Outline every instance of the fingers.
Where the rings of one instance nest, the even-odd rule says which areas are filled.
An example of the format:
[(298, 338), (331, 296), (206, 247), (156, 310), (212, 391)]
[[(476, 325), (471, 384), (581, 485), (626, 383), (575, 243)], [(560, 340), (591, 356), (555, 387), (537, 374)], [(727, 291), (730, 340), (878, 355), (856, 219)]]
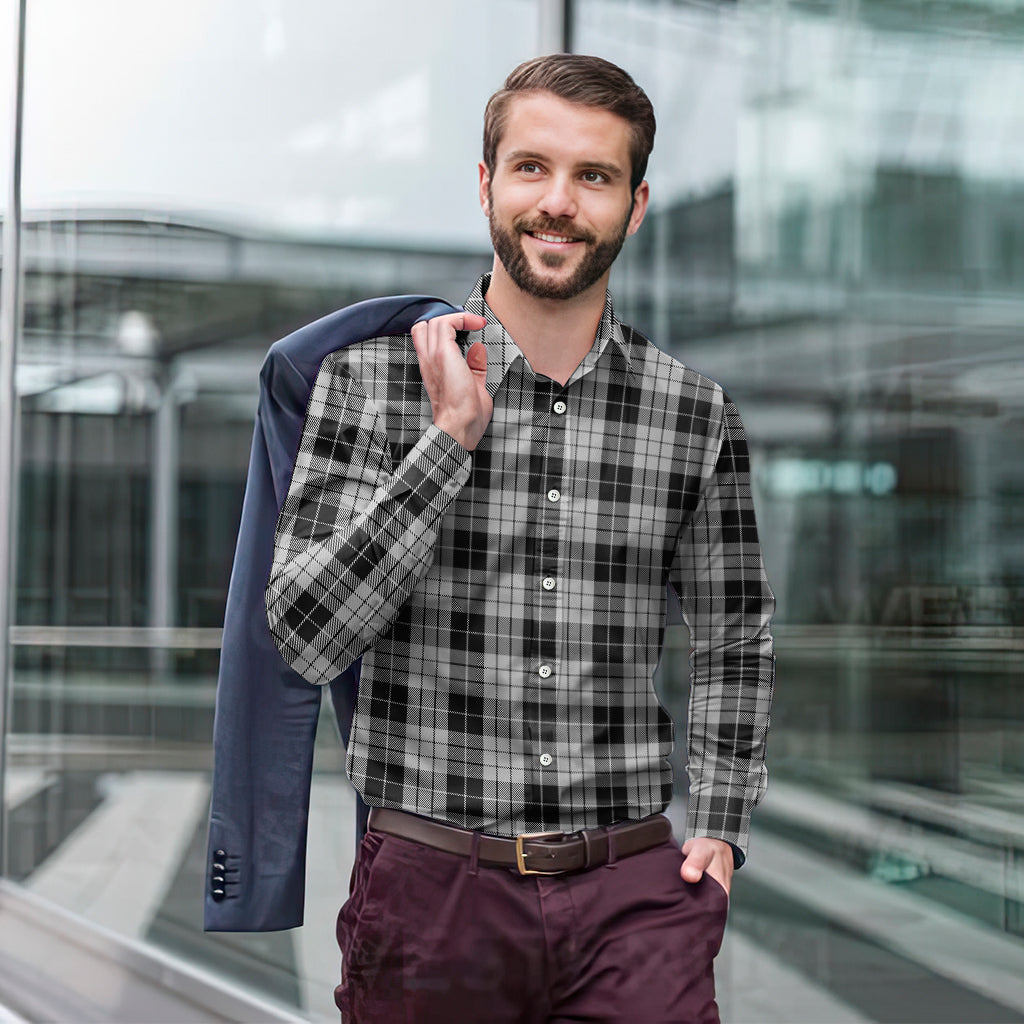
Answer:
[[(432, 399), (437, 396), (441, 377), (448, 372), (458, 373), (456, 359), (462, 363), (462, 354), (456, 341), (457, 332), (461, 330), (474, 331), (482, 329), (487, 324), (486, 317), (464, 311), (440, 316), (414, 324), (411, 331), (413, 343), (428, 391)], [(486, 371), (486, 355), (483, 345), (478, 342), (469, 348), (474, 354), (469, 366), (478, 376)]]
[(454, 340), (457, 331), (480, 331), (486, 324), (486, 317), (465, 311), (461, 311), (415, 323), (411, 332), (415, 344), (419, 345), (425, 342), (432, 346), (449, 339)]
[(486, 348), (481, 342), (477, 341), (469, 348), (466, 357), (470, 369), (477, 373), (482, 373), (486, 374), (487, 364), (487, 355)]
[(681, 875), (684, 880), (690, 882), (699, 882), (713, 858), (713, 851), (703, 848), (687, 851), (686, 847), (690, 844), (684, 844), (683, 849), (685, 859), (681, 867)]
[(457, 332), (481, 330), (486, 324), (486, 317), (466, 312), (458, 312), (416, 323), (412, 329), (412, 338), (424, 386), (430, 400), (434, 425), (453, 437), (469, 451), (474, 450), (491, 418), (493, 403), (486, 386), (487, 356), (483, 344), (477, 341), (472, 344), (464, 357), (456, 338)]
[(463, 330), (472, 331), (482, 330), (486, 326), (487, 321), (485, 316), (464, 312), (463, 315)]
[(685, 859), (679, 871), (684, 881), (691, 883), (699, 882), (706, 871), (729, 893), (733, 869), (733, 860), (732, 849), (723, 841), (706, 837), (695, 837), (686, 841), (681, 849)]
[(418, 322), (413, 325), (411, 332), (414, 347), (429, 391), (433, 391), (433, 378), (446, 366), (453, 368), (457, 357), (461, 362), (461, 351), (455, 339), (459, 330), (479, 330), (487, 323), (485, 317), (461, 311)]

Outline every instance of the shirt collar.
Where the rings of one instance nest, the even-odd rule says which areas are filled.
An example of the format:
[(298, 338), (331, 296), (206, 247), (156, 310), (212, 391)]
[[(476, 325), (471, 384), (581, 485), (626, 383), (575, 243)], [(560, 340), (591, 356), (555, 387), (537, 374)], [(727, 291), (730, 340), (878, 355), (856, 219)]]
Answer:
[[(481, 276), (464, 304), (465, 311), (486, 316), (487, 324), (482, 330), (482, 340), (488, 354), (487, 384), (490, 394), (495, 394), (507, 372), (520, 358), (527, 370), (528, 365), (518, 346), (484, 300), (491, 276), (489, 272)], [(610, 293), (606, 293), (606, 301), (593, 346), (570, 378), (570, 382), (593, 369), (612, 341), (614, 350), (621, 354), (628, 372), (634, 374), (628, 343), (620, 322), (615, 314)], [(463, 348), (468, 349), (468, 339)]]

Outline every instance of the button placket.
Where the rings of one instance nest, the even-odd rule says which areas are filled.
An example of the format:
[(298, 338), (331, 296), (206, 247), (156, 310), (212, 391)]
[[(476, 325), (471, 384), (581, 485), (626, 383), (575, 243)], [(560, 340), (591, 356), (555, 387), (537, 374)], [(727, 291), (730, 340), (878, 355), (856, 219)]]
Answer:
[(541, 787), (550, 785), (557, 769), (554, 753), (560, 740), (560, 702), (557, 670), (560, 638), (559, 628), (564, 548), (563, 492), (567, 403), (561, 398), (556, 398), (557, 391), (548, 393), (547, 408), (549, 415), (543, 418), (543, 405), (536, 407), (544, 427), (538, 438), (544, 446), (537, 487), (539, 493), (532, 501), (540, 523), (535, 538), (536, 620), (532, 627), (535, 635), (533, 682), (527, 686), (534, 696), (535, 727), (531, 730), (530, 755), (538, 775), (526, 783), (526, 802), (537, 803), (544, 799)]
[[(552, 483), (560, 482), (563, 450), (564, 422), (559, 421), (552, 424), (550, 428), (548, 469)], [(543, 515), (546, 527), (554, 537), (560, 537), (562, 526), (560, 519), (562, 494), (558, 486), (550, 486), (546, 492), (547, 510)], [(552, 410), (556, 416), (563, 417), (568, 408), (565, 400), (559, 399), (552, 404)], [(541, 584), (545, 591), (552, 592), (557, 589), (557, 578), (550, 575), (543, 578)], [(550, 679), (553, 673), (552, 665), (546, 661), (538, 668), (538, 675), (543, 679)], [(559, 563), (562, 552), (558, 551)]]

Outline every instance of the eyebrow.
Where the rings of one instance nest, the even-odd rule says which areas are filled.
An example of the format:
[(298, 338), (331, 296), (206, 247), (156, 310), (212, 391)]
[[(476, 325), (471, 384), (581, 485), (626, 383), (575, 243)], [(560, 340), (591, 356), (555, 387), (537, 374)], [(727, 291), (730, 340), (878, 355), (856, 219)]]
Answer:
[[(618, 179), (625, 176), (625, 171), (616, 164), (599, 161), (579, 161), (576, 166), (580, 169), (595, 170), (603, 173), (611, 179)], [(507, 154), (503, 161), (507, 164), (528, 160), (533, 160), (541, 162), (547, 162), (547, 158), (542, 154), (524, 150), (518, 150)]]

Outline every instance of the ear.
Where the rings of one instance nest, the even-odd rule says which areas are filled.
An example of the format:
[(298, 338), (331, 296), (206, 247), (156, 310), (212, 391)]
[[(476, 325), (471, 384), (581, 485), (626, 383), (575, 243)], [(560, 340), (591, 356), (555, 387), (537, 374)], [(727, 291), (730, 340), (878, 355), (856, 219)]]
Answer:
[(481, 208), (486, 216), (490, 216), (490, 204), (488, 198), (488, 194), (490, 182), (490, 176), (485, 163), (481, 161), (478, 165), (479, 181), (479, 200)]
[(626, 235), (632, 235), (637, 231), (645, 216), (649, 201), (649, 188), (648, 183), (645, 179), (638, 186), (634, 194), (634, 200), (632, 212), (627, 226)]

